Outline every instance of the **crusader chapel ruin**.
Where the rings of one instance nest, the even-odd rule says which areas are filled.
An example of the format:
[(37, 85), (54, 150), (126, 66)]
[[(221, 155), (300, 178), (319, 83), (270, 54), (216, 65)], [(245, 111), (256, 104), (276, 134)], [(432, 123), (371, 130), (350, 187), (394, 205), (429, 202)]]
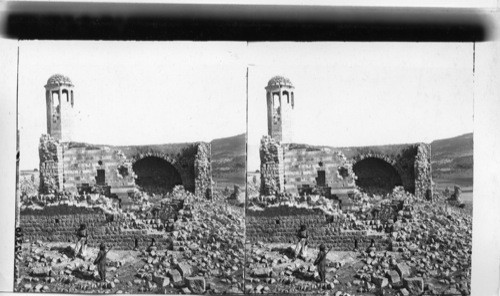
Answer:
[(135, 146), (124, 146), (94, 145), (86, 143), (72, 142), (73, 126), (73, 118), (76, 102), (74, 92), (74, 85), (68, 77), (56, 74), (49, 78), (45, 86), (46, 94), (47, 134), (41, 135), (39, 147), (40, 167), (40, 193), (47, 194), (59, 192), (65, 192), (78, 193), (90, 188), (97, 188), (108, 195), (114, 195), (121, 199), (125, 199), (138, 185), (145, 190), (158, 188), (168, 191), (177, 185), (182, 185), (187, 190), (199, 196), (211, 198), (212, 192), (211, 149), (210, 144), (202, 142), (175, 144)]
[(285, 193), (298, 194), (314, 189), (326, 196), (347, 194), (357, 186), (366, 189), (377, 190), (381, 192), (389, 192), (396, 186), (403, 186), (405, 190), (419, 197), (428, 198), (432, 197), (431, 156), (431, 149), (429, 144), (420, 143), (412, 144), (359, 147), (345, 147), (339, 148), (299, 144), (293, 143), (292, 135), (293, 131), (293, 121), (292, 116), (295, 106), (294, 87), (289, 79), (281, 76), (274, 76), (268, 83), (266, 90), (267, 103), (268, 135), (262, 138), (260, 147), (261, 173), (261, 195), (271, 195)]
[(376, 225), (390, 221), (399, 211), (404, 210), (404, 205), (397, 203), (373, 208), (373, 213), (368, 215), (360, 214), (353, 206), (353, 198), (358, 188), (368, 193), (383, 195), (390, 193), (397, 186), (421, 199), (428, 199), (432, 198), (431, 152), (430, 145), (422, 143), (413, 144), (338, 148), (294, 143), (292, 138), (293, 124), (293, 114), (296, 104), (293, 85), (289, 79), (281, 76), (277, 76), (270, 79), (266, 88), (267, 104), (268, 134), (262, 137), (260, 148), (261, 169), (260, 200), (277, 197), (284, 201), (288, 200), (287, 195), (299, 200), (308, 195), (321, 196), (335, 203), (340, 211), (330, 213), (323, 208), (300, 204), (275, 203), (266, 205), (261, 209), (246, 209), (246, 234), (249, 241), (254, 243), (259, 241), (285, 243), (294, 237), (296, 229), (299, 225), (306, 225), (311, 234), (310, 238), (311, 246), (317, 246), (321, 243), (329, 244), (336, 250), (351, 250), (355, 243), (366, 247), (373, 238), (377, 246), (388, 248), (387, 234), (377, 231), (369, 234), (356, 225), (361, 222)]

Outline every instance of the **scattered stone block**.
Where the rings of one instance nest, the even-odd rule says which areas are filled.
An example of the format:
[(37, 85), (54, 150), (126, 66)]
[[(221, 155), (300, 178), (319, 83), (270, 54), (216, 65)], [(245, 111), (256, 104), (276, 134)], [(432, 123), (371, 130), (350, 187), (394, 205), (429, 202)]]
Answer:
[(182, 277), (187, 277), (191, 276), (192, 273), (192, 269), (190, 265), (184, 262), (183, 262), (176, 264), (176, 268), (180, 273)]
[(401, 287), (402, 285), (403, 284), (399, 275), (395, 270), (390, 270), (387, 275), (389, 279), (390, 284), (394, 287)]
[(403, 263), (399, 263), (396, 265), (396, 269), (401, 278), (403, 278), (403, 279), (410, 276), (411, 271), (410, 267), (407, 264)]
[[(47, 277), (51, 276), (51, 273), (52, 271), (50, 267), (36, 267), (32, 269), (30, 273), (32, 276), (43, 277)], [(71, 271), (68, 272), (71, 273)]]
[(160, 287), (165, 287), (169, 285), (170, 283), (170, 279), (168, 277), (160, 276), (153, 276), (152, 280), (153, 280), (154, 284), (155, 283)]
[(170, 269), (169, 274), (171, 278), (173, 283), (176, 284), (182, 283), (182, 277), (179, 271), (177, 270), (171, 270)]
[(252, 275), (255, 277), (270, 277), (272, 272), (273, 271), (269, 268), (257, 268), (252, 271)]
[(206, 289), (206, 283), (204, 278), (202, 277), (187, 277), (186, 280), (186, 285), (190, 290), (192, 292), (195, 294), (201, 294), (205, 293)]
[(372, 283), (375, 284), (376, 287), (381, 288), (382, 288), (386, 287), (389, 283), (388, 279), (384, 277), (378, 276), (373, 276), (372, 279)]
[(415, 278), (410, 278), (404, 279), (404, 285), (407, 290), (413, 295), (417, 295), (423, 292), (424, 285), (423, 280), (422, 278), (418, 277), (413, 277)]

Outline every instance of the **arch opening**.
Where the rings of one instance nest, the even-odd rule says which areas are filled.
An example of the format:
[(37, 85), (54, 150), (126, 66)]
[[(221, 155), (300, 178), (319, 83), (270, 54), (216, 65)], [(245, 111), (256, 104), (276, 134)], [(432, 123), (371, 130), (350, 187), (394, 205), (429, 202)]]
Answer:
[(367, 158), (354, 163), (353, 170), (357, 177), (356, 184), (363, 191), (371, 195), (375, 194), (382, 195), (389, 193), (397, 186), (402, 186), (402, 181), (401, 177), (394, 167), (386, 161), (378, 158)]
[(137, 177), (136, 177), (135, 181), (142, 191), (144, 191), (150, 194), (158, 194), (162, 195), (172, 191), (173, 188), (178, 185), (182, 185), (182, 180), (179, 172), (174, 166), (163, 158), (152, 156), (148, 156), (137, 161), (132, 166), (133, 170)]

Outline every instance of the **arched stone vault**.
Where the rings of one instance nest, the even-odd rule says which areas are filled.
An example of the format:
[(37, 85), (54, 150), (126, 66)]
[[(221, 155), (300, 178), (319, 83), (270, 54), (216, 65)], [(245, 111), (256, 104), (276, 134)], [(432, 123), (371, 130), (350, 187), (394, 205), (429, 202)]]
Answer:
[[(403, 186), (405, 190), (421, 197), (427, 197), (432, 196), (432, 185), (430, 152), (430, 145), (422, 143), (412, 144), (359, 147), (343, 147), (339, 148), (322, 146), (314, 146), (303, 144), (281, 144), (266, 136), (265, 140), (261, 141), (261, 194), (265, 195), (282, 193), (286, 192), (297, 193), (301, 187), (306, 186), (315, 187), (319, 169), (323, 170), (326, 177), (326, 186), (330, 188), (332, 193), (347, 191), (355, 187), (354, 176), (347, 176), (347, 178), (340, 178), (336, 175), (337, 169), (348, 163), (352, 166), (359, 162), (368, 158), (380, 159), (392, 166), (399, 175)], [(273, 148), (276, 145), (279, 149)], [(319, 167), (318, 163), (323, 163)]]
[[(185, 189), (203, 197), (211, 198), (212, 191), (211, 151), (210, 144), (205, 142), (135, 146), (118, 146), (96, 145), (72, 142), (60, 142), (48, 135), (43, 135), (40, 144), (41, 189), (43, 193), (55, 192), (64, 190), (75, 192), (81, 184), (96, 185), (96, 179), (97, 171), (101, 170), (105, 185), (111, 187), (111, 193), (126, 194), (135, 188), (135, 174), (131, 170), (134, 163), (148, 157), (155, 157), (164, 160), (173, 166), (181, 176), (182, 183)], [(119, 171), (129, 171), (123, 175)]]

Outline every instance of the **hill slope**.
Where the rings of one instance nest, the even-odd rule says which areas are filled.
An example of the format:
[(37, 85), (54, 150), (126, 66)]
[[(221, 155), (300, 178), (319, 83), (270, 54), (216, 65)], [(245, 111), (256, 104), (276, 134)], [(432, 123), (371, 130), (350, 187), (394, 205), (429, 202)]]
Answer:
[(231, 187), (234, 185), (245, 186), (246, 166), (246, 141), (245, 134), (241, 134), (235, 136), (211, 140), (212, 154), (212, 163), (213, 177), (217, 187), (222, 188), (227, 186)]
[(432, 160), (433, 178), (439, 179), (444, 178), (448, 179), (455, 178), (468, 178), (472, 179), (473, 175), (473, 133), (469, 133), (463, 135), (451, 138), (436, 140), (431, 143), (432, 153)]

